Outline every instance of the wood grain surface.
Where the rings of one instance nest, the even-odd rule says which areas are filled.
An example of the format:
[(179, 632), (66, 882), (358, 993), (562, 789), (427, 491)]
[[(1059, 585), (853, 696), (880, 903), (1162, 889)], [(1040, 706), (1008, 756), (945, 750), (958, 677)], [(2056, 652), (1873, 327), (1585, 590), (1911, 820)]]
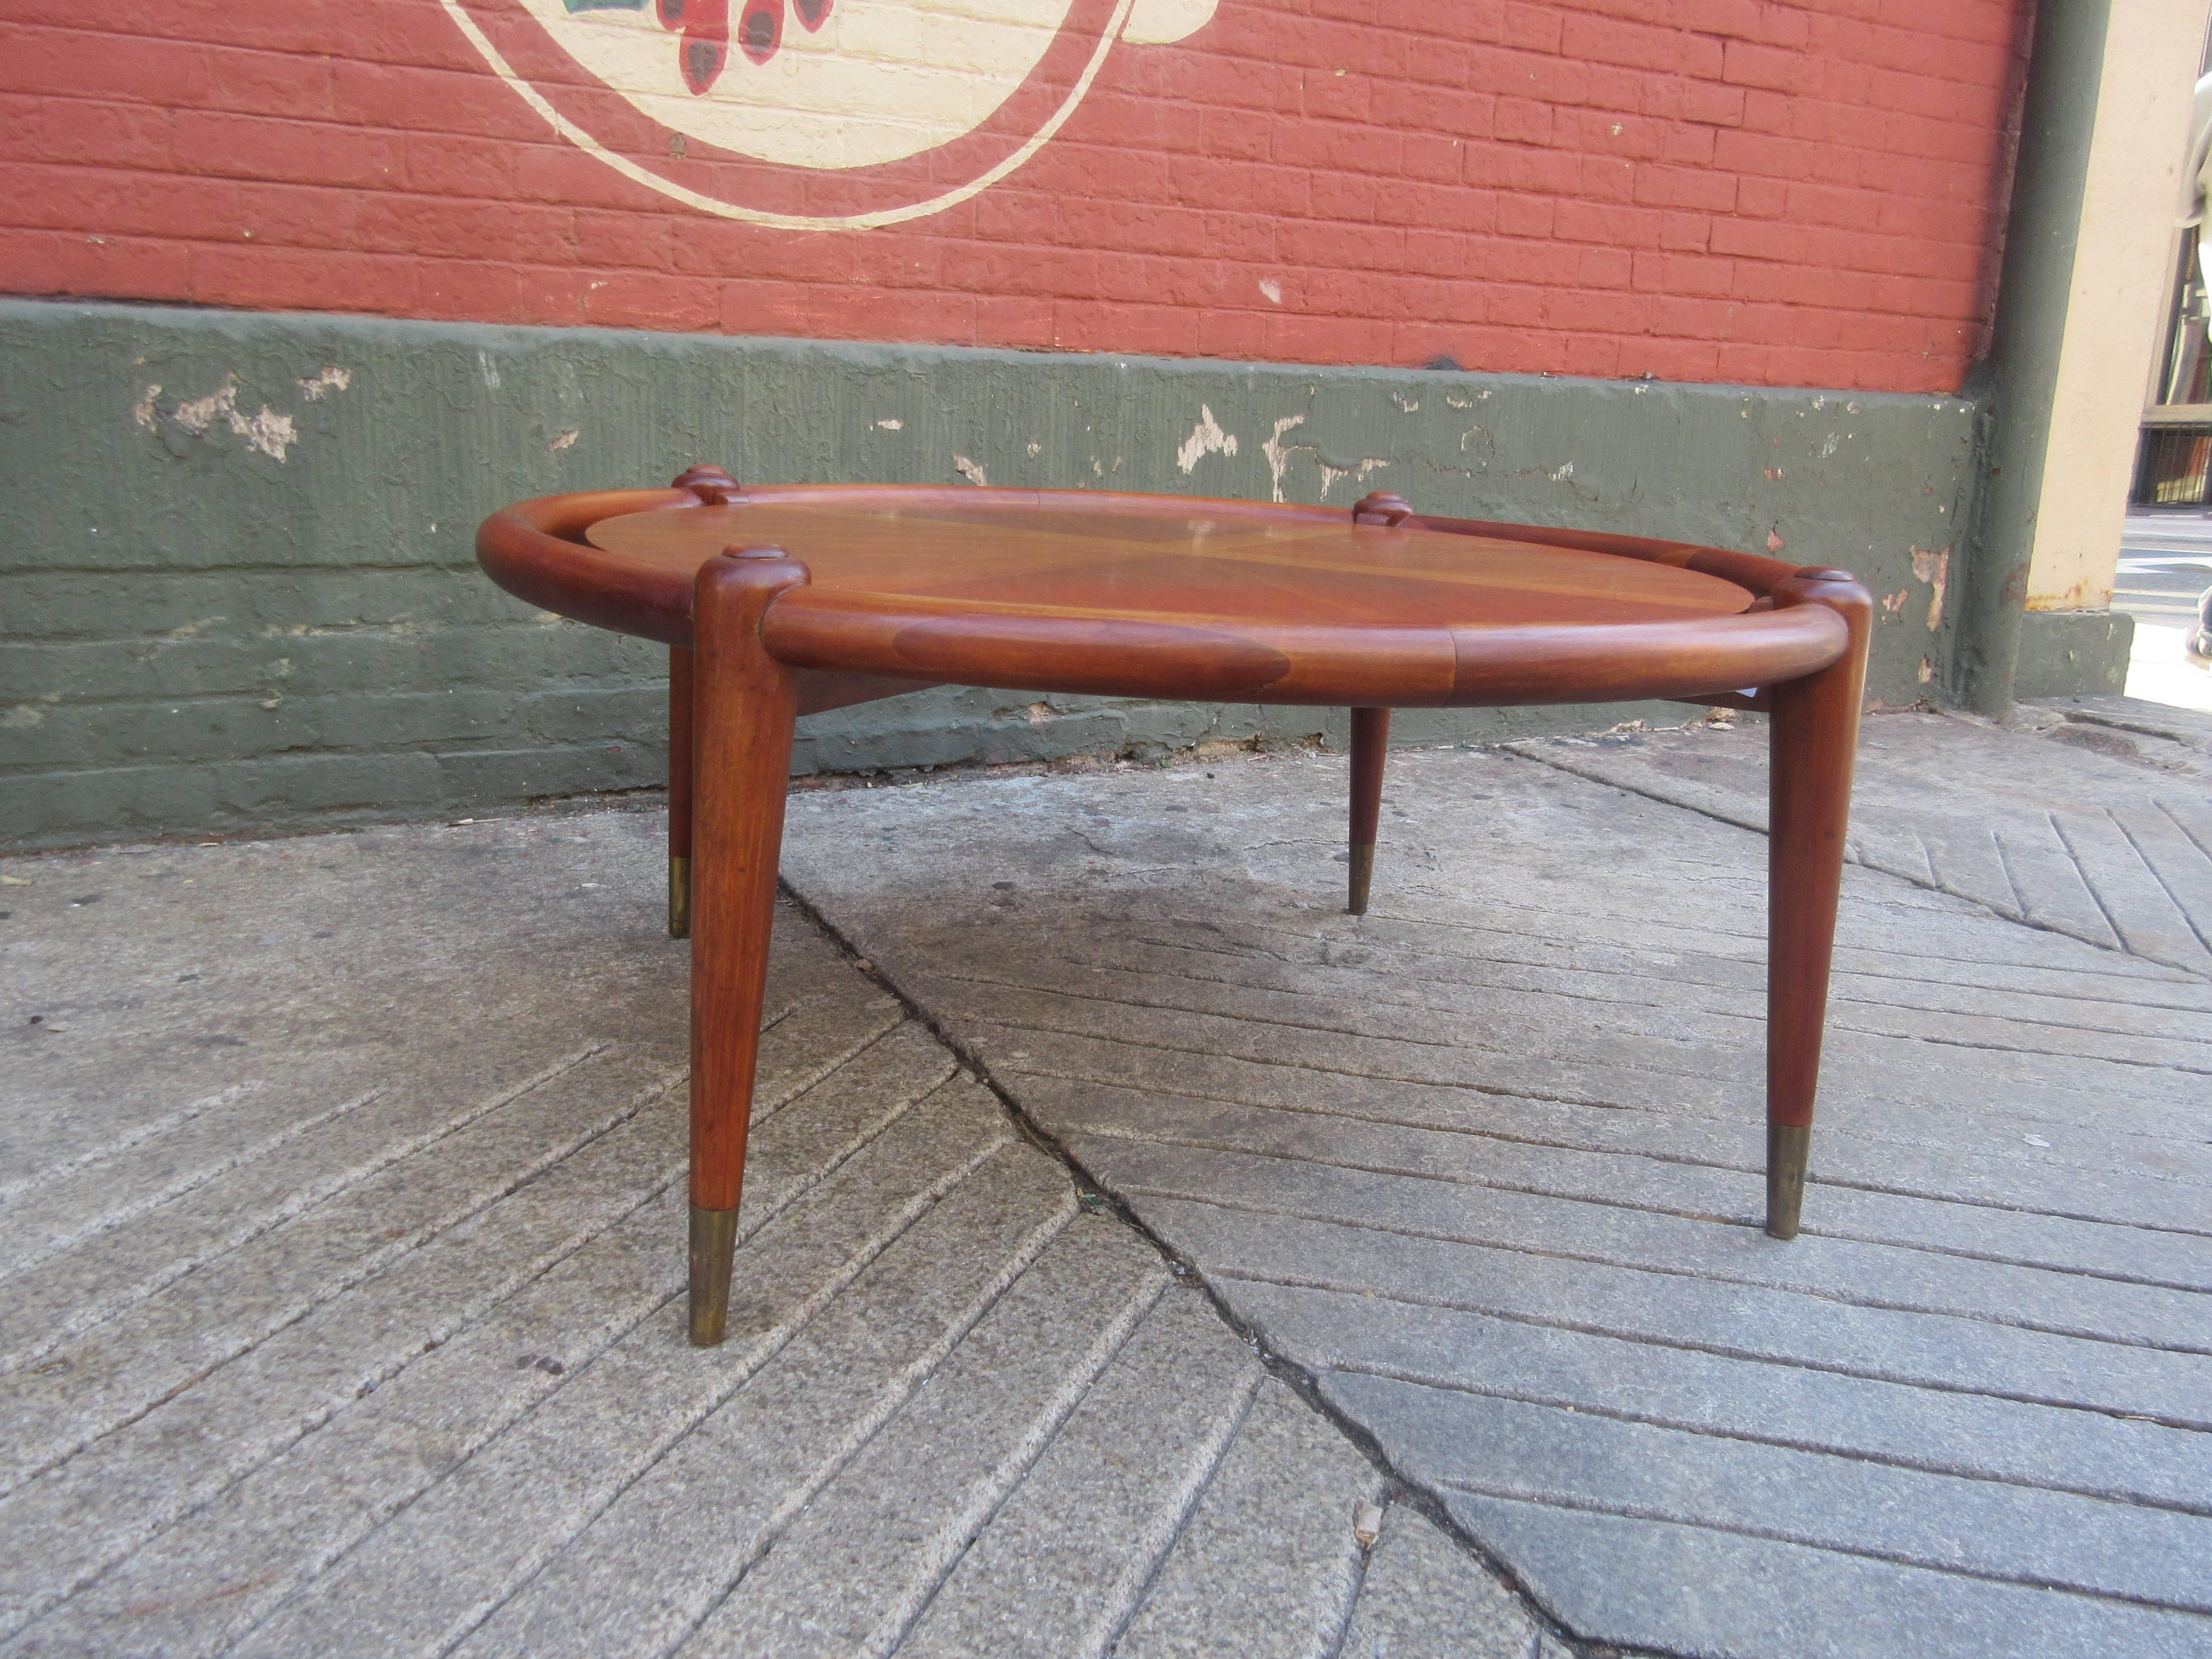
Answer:
[(1352, 525), (1347, 514), (1221, 513), (1209, 502), (1148, 501), (1145, 507), (1030, 504), (1008, 491), (1018, 500), (850, 506), (769, 502), (637, 513), (595, 521), (585, 533), (593, 546), (687, 581), (704, 561), (732, 545), (779, 547), (808, 566), (817, 592), (901, 601), (927, 599), (1036, 616), (1170, 619), (1204, 628), (1332, 622), (1374, 627), (1486, 627), (1663, 621), (1741, 612), (1753, 595), (1720, 578), (1642, 561), (1486, 537)]
[(728, 548), (776, 548), (807, 568), (811, 582), (781, 597), (762, 620), (763, 644), (801, 674), (801, 708), (831, 706), (827, 676), (841, 676), (838, 702), (939, 683), (1077, 693), (1390, 708), (1721, 696), (1820, 671), (1844, 653), (1849, 630), (1823, 609), (1773, 611), (1765, 596), (1793, 568), (1753, 556), (1637, 538), (1419, 517), (1390, 497), (1388, 512), (1083, 492), (892, 486), (741, 486), (712, 481), (680, 490), (622, 492), (522, 503), (488, 520), (478, 542), (485, 568), (507, 588), (563, 615), (681, 646), (690, 643), (690, 585), (702, 563)]

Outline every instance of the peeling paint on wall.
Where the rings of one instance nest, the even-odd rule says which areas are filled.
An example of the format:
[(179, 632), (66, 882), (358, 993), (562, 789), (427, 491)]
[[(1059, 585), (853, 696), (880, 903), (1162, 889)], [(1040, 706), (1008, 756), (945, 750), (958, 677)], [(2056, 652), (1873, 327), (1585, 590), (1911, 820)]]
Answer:
[(1326, 503), (1335, 483), (1348, 477), (1362, 484), (1375, 472), (1392, 465), (1389, 458), (1368, 455), (1340, 465), (1325, 458), (1320, 442), (1285, 444), (1285, 434), (1305, 422), (1307, 416), (1302, 414), (1278, 418), (1272, 436), (1261, 447), (1269, 465), (1273, 500), (1279, 503), (1285, 500), (1285, 489), (1291, 455), (1303, 453), (1311, 459), (1321, 479), (1317, 499)]
[(353, 376), (351, 369), (341, 367), (326, 366), (315, 375), (299, 380), (297, 383), (303, 395), (310, 401), (319, 401), (331, 392), (349, 389)]
[(1942, 624), (1948, 586), (1948, 572), (1951, 548), (1948, 545), (1933, 551), (1915, 546), (1909, 550), (1914, 579), (1931, 586), (1932, 590), (1927, 617), (1927, 628), (1932, 632), (1939, 630)]
[(1261, 446), (1270, 468), (1273, 501), (1279, 504), (1285, 500), (1283, 489), (1287, 465), (1287, 453), (1282, 442), (1285, 434), (1304, 422), (1306, 416), (1299, 414), (1281, 417), (1276, 421), (1271, 438)]
[[(216, 391), (201, 398), (180, 401), (170, 411), (167, 418), (186, 433), (200, 437), (219, 423), (246, 440), (248, 447), (283, 464), (298, 435), (294, 419), (264, 404), (257, 414), (248, 415), (238, 407), (238, 378), (234, 373)], [(155, 400), (161, 390), (157, 384), (148, 387), (133, 410), (136, 422), (149, 430), (157, 429)]]
[[(1374, 471), (1389, 467), (1390, 461), (1376, 457), (1363, 457), (1350, 467), (1336, 467), (1321, 458), (1317, 446), (1312, 451), (1316, 466), (1322, 477), (1320, 497), (1322, 501), (1327, 501), (1332, 486), (1341, 478), (1353, 477), (1356, 483), (1364, 483)], [(1569, 463), (1565, 471), (1570, 475), (1573, 466)]]
[(1218, 454), (1232, 458), (1238, 453), (1238, 441), (1233, 434), (1226, 434), (1217, 422), (1210, 407), (1202, 404), (1200, 418), (1176, 453), (1176, 463), (1182, 474), (1190, 475), (1200, 459), (1209, 454)]

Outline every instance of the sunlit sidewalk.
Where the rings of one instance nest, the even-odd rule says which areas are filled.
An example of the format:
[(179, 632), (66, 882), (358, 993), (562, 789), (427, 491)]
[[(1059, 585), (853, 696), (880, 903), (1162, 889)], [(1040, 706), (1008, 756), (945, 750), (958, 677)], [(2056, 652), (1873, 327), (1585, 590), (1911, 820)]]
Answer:
[(0, 1623), (7, 1653), (1565, 1655), (1592, 1643), (1683, 1655), (2206, 1654), (2212, 1642), (2201, 1563), (2212, 1556), (2212, 732), (2115, 700), (2029, 712), (2011, 729), (1929, 715), (1869, 720), (1804, 1236), (1783, 1245), (1759, 1232), (1765, 731), (1746, 724), (1392, 757), (1371, 914), (1341, 914), (1344, 762), (1310, 751), (1077, 774), (988, 771), (793, 795), (730, 1342), (702, 1353), (681, 1329), (686, 951), (661, 932), (659, 817), (651, 811), (555, 811), (495, 822), (0, 861), (7, 1069), (0, 1079)]

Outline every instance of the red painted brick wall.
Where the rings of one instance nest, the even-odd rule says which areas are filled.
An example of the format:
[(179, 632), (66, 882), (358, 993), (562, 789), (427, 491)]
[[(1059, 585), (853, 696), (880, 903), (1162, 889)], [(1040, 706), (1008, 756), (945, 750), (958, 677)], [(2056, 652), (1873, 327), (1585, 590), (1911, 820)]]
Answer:
[(727, 221), (649, 191), (567, 141), (490, 70), (437, 0), (173, 0), (129, 8), (12, 0), (0, 33), (0, 284), (9, 291), (416, 317), (1350, 363), (1419, 364), (1445, 355), (1468, 368), (1925, 392), (1954, 392), (1984, 340), (2016, 74), (2016, 0), (1232, 0), (1180, 44), (1113, 46), (1090, 92), (1054, 137), (1004, 181), (942, 212), (880, 229), (796, 232)]

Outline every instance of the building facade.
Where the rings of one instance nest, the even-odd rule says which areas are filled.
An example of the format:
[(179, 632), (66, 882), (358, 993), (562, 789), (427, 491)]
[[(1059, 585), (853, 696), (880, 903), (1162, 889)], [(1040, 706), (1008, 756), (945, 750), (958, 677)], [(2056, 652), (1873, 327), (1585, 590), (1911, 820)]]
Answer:
[[(475, 574), (473, 526), (505, 501), (562, 489), (653, 483), (701, 459), (750, 478), (934, 480), (1336, 501), (1387, 487), (1427, 510), (1699, 540), (1855, 569), (1881, 599), (1871, 691), (1883, 704), (2010, 694), (2021, 663), (2028, 544), (1988, 489), (2008, 412), (2044, 400), (2035, 470), (2067, 406), (2005, 331), (2012, 294), (2057, 283), (2063, 337), (2081, 206), (2118, 33), (2151, 53), (2190, 9), (2147, 3), (2131, 23), (2096, 5), (2038, 21), (2015, 0), (1470, 0), (1439, 8), (1367, 0), (326, 0), (101, 14), (32, 0), (2, 23), (0, 400), (16, 518), (0, 623), (0, 841), (12, 845), (494, 808), (531, 797), (653, 783), (664, 764), (658, 653), (529, 613)], [(849, 769), (1126, 750), (1334, 725), (1325, 716), (943, 691), (808, 721), (799, 764)], [(2065, 645), (2022, 688), (2108, 687), (2125, 651), (2091, 585), (2067, 588)], [(1408, 741), (1531, 729), (1560, 714), (1490, 711), (1401, 721)], [(2202, 6), (2187, 53), (2130, 115), (2185, 127)], [(2150, 270), (2140, 330), (2147, 362), (2162, 272)]]

